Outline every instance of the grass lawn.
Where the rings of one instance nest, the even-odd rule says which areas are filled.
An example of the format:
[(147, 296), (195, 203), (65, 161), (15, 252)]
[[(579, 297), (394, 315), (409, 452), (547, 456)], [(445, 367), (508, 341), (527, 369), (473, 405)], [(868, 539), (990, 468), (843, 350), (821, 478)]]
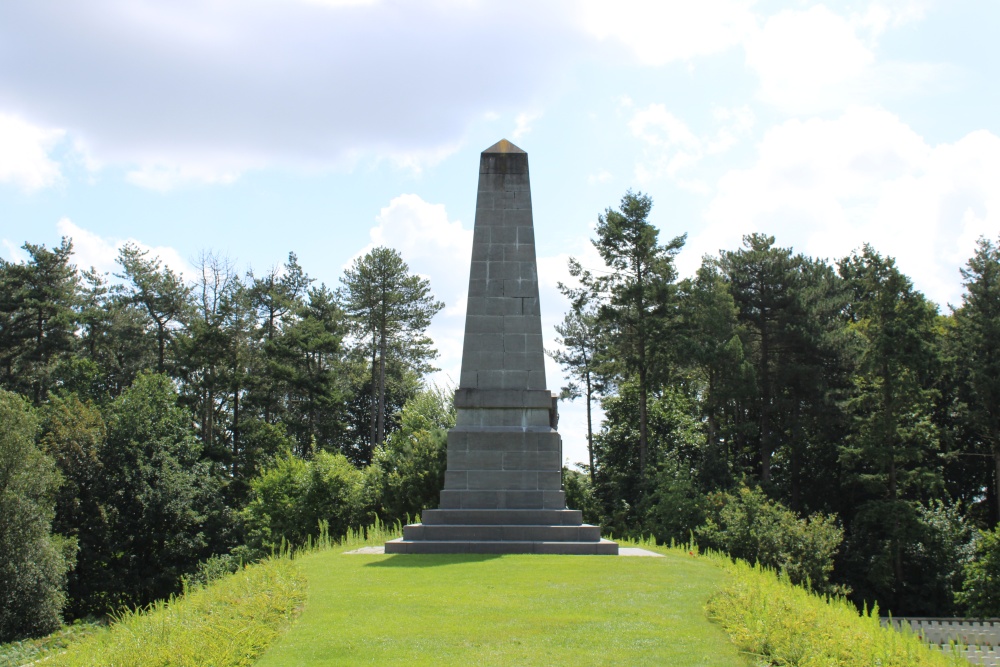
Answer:
[(298, 562), (308, 581), (308, 600), (297, 622), (257, 663), (257, 667), (377, 664), (386, 665), (612, 665), (730, 666), (746, 665), (722, 629), (706, 620), (705, 602), (728, 576), (722, 569), (697, 558), (671, 553), (664, 558), (593, 556), (345, 555), (343, 547), (308, 555)]

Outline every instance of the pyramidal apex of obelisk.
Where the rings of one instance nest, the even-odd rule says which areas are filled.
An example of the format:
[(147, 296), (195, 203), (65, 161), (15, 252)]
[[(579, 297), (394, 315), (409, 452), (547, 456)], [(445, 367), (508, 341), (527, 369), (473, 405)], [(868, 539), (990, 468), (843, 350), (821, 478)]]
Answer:
[(481, 153), (461, 374), (455, 397), (457, 424), (448, 434), (447, 469), (439, 509), (423, 512), (423, 523), (405, 526), (403, 538), (386, 543), (386, 553), (508, 553), (617, 554), (617, 544), (600, 538), (600, 527), (583, 524), (580, 510), (567, 509), (561, 480), (562, 445), (557, 426), (557, 402), (546, 386), (535, 243), (527, 153), (504, 138)]

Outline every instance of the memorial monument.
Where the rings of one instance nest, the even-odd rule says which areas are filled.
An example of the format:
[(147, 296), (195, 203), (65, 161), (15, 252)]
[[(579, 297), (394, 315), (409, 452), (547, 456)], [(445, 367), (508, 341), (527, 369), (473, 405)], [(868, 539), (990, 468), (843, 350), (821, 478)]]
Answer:
[(546, 388), (537, 273), (527, 154), (504, 139), (481, 154), (463, 355), (459, 387), (455, 395), (458, 423), (448, 434), (446, 475), (438, 509), (424, 511), (421, 524), (404, 526), (403, 538), (386, 543), (385, 553), (483, 553), (618, 554), (618, 544), (600, 538), (600, 527), (582, 523), (582, 512), (567, 508), (561, 482), (562, 448), (557, 428), (557, 400)]

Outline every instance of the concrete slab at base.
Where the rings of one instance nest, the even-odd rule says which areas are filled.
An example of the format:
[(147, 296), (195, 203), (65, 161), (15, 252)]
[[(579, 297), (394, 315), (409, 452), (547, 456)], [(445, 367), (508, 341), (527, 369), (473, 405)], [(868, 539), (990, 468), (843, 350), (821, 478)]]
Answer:
[(618, 555), (618, 543), (603, 539), (597, 542), (549, 542), (527, 541), (407, 541), (400, 538), (385, 543), (385, 554), (538, 554), (561, 555)]

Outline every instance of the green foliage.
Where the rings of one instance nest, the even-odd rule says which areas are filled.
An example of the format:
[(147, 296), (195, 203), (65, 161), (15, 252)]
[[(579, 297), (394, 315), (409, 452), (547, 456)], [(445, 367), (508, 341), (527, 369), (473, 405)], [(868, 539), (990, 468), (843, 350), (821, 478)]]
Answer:
[(0, 519), (0, 642), (45, 634), (59, 627), (63, 608), (66, 602), (66, 574), (74, 561), (75, 542), (51, 533), (55, 494), (61, 480), (52, 459), (39, 450), (33, 441), (38, 427), (37, 419), (29, 405), (15, 394), (0, 389)]
[(668, 339), (674, 303), (676, 272), (673, 261), (685, 242), (685, 235), (677, 236), (665, 245), (658, 242), (659, 229), (648, 221), (653, 200), (647, 195), (629, 190), (622, 198), (618, 210), (609, 208), (598, 218), (597, 237), (592, 242), (608, 269), (596, 277), (574, 260), (570, 260), (570, 273), (579, 279), (585, 292), (598, 296), (596, 324), (605, 332), (608, 358), (616, 360), (613, 374), (617, 381), (635, 381), (639, 396), (638, 415), (637, 463), (640, 476), (645, 474), (649, 444), (647, 400), (654, 376), (665, 376), (662, 360), (654, 364), (655, 358), (668, 350), (661, 349), (660, 342)]
[(107, 507), (108, 491), (104, 483), (104, 465), (101, 458), (106, 441), (106, 427), (100, 411), (91, 403), (84, 403), (74, 394), (51, 397), (41, 411), (43, 419), (39, 441), (43, 450), (54, 459), (64, 480), (56, 496), (54, 527), (56, 533), (75, 539), (78, 545), (76, 565), (69, 574), (68, 589), (70, 600), (67, 610), (70, 617), (77, 617), (89, 613), (99, 613), (106, 610), (92, 604), (104, 594), (97, 585), (107, 577), (106, 545), (110, 537)]
[(354, 334), (366, 346), (366, 357), (371, 361), (370, 447), (372, 451), (383, 442), (387, 433), (386, 420), (390, 413), (387, 409), (387, 370), (395, 360), (397, 366), (423, 374), (433, 369), (428, 362), (438, 355), (425, 331), (434, 315), (445, 306), (433, 298), (428, 280), (411, 273), (399, 252), (391, 248), (377, 247), (355, 261), (345, 272), (341, 282), (344, 308), (352, 324)]
[(72, 242), (64, 237), (59, 247), (49, 250), (45, 246), (25, 243), (23, 247), (29, 257), (27, 262), (19, 264), (0, 259), (0, 386), (28, 395), (35, 405), (40, 405), (56, 381), (55, 367), (72, 352), (74, 341), (75, 307), (78, 302), (80, 287), (75, 268), (71, 263)]
[(60, 667), (111, 665), (122, 667), (171, 667), (211, 665), (220, 667), (251, 666), (288, 627), (295, 613), (305, 601), (306, 589), (305, 580), (296, 564), (288, 557), (277, 557), (248, 567), (180, 597), (155, 603), (149, 609), (122, 613), (109, 628), (71, 645), (65, 652), (48, 655), (45, 664)]
[(736, 561), (723, 564), (730, 576), (729, 581), (708, 601), (707, 614), (726, 630), (737, 648), (766, 665), (795, 665), (801, 667), (958, 667), (969, 663), (959, 653), (945, 654), (927, 647), (917, 635), (881, 627), (877, 607), (859, 614), (857, 608), (844, 599), (817, 596), (764, 568)]
[(967, 615), (980, 618), (1000, 616), (1000, 526), (988, 531), (981, 531), (974, 543), (972, 558), (964, 565), (964, 582), (961, 590), (956, 595), (956, 604)]
[(72, 624), (63, 626), (58, 630), (48, 635), (32, 639), (26, 639), (0, 645), (0, 667), (20, 667), (37, 663), (49, 654), (62, 652), (71, 645), (103, 629), (103, 624), (96, 621), (81, 622), (77, 621)]
[(734, 493), (714, 493), (708, 497), (708, 517), (703, 525), (695, 529), (695, 535), (705, 546), (725, 552), (734, 558), (738, 558), (783, 572), (793, 583), (809, 586), (818, 591), (828, 593), (837, 592), (838, 587), (831, 583), (835, 555), (843, 540), (843, 532), (835, 517), (817, 513), (804, 520), (778, 502), (768, 499), (760, 489), (743, 486)]
[(659, 544), (682, 543), (686, 542), (694, 530), (705, 522), (707, 504), (707, 497), (698, 487), (694, 474), (690, 467), (684, 466), (673, 458), (663, 463), (656, 477), (654, 485), (644, 504), (644, 528)]
[(275, 551), (286, 543), (296, 546), (304, 545), (310, 537), (315, 537), (319, 533), (320, 522), (325, 522), (333, 536), (345, 534), (349, 529), (363, 525), (370, 521), (373, 509), (365, 483), (364, 473), (356, 468), (341, 454), (318, 451), (311, 460), (304, 460), (288, 452), (279, 458), (258, 477), (251, 481), (251, 500), (241, 514), (246, 529), (248, 545), (259, 552)]
[(425, 509), (436, 508), (444, 481), (447, 453), (447, 431), (455, 425), (456, 416), (451, 390), (430, 387), (420, 392), (405, 404), (399, 416), (400, 425), (376, 451), (372, 467), (377, 475), (380, 489), (380, 500), (385, 520), (390, 523), (417, 516)]
[(562, 481), (566, 499), (566, 506), (573, 509), (581, 510), (584, 523), (600, 524), (600, 504), (595, 495), (593, 487), (588, 476), (578, 471), (563, 467), (562, 472)]
[(173, 384), (164, 375), (144, 374), (106, 409), (107, 438), (100, 452), (103, 507), (107, 518), (107, 536), (96, 559), (93, 587), (102, 593), (91, 603), (95, 612), (147, 604), (177, 591), (181, 577), (214, 550), (224, 546), (215, 541), (225, 538), (226, 518), (220, 504), (220, 487), (201, 455), (201, 445), (193, 435), (190, 414), (180, 407)]

